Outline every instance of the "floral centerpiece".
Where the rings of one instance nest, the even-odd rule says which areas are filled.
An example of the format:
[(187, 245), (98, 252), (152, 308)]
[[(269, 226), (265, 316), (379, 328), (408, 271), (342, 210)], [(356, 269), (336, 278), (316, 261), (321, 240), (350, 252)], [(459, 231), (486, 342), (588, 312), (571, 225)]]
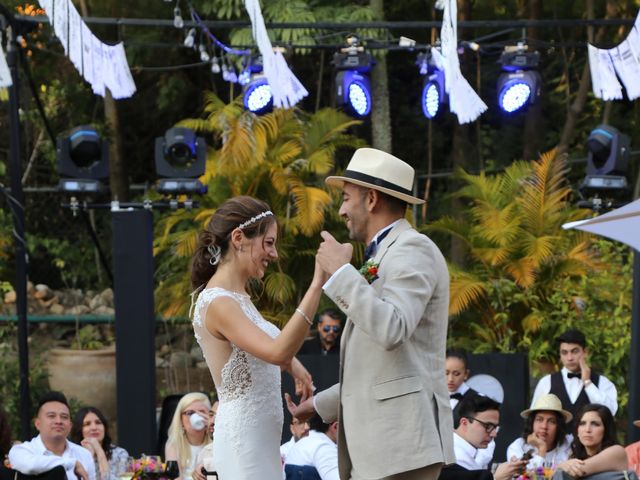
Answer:
[(552, 479), (555, 472), (553, 469), (546, 467), (540, 467), (532, 470), (528, 470), (524, 473), (517, 477), (517, 480), (541, 480)]
[(143, 455), (141, 458), (132, 460), (131, 466), (131, 470), (133, 473), (132, 479), (157, 478), (164, 478), (165, 467), (159, 456), (149, 456)]

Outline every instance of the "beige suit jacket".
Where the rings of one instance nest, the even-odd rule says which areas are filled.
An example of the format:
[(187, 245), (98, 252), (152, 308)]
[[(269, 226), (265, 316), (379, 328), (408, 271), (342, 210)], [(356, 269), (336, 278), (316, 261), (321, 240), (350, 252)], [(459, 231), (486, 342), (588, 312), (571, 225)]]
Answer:
[(325, 422), (339, 420), (339, 466), (341, 479), (350, 479), (352, 467), (362, 478), (376, 479), (436, 464), (454, 462), (452, 414), (445, 379), (444, 368), (448, 316), (449, 278), (445, 260), (436, 245), (426, 236), (415, 231), (406, 220), (400, 220), (381, 243), (375, 256), (379, 277), (371, 285), (350, 265), (333, 277), (324, 291), (348, 317), (341, 340), (340, 383), (318, 394), (315, 399), (316, 408)]

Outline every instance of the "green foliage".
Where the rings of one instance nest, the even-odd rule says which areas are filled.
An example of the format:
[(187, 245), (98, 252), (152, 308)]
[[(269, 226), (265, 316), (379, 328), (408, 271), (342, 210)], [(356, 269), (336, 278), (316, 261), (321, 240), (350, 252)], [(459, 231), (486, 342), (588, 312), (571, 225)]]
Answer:
[[(2, 380), (0, 384), (0, 397), (3, 407), (7, 411), (13, 434), (15, 440), (20, 430), (19, 424), (20, 420), (20, 375), (19, 360), (16, 341), (17, 335), (16, 325), (12, 323), (1, 323), (0, 328), (0, 372), (2, 372)], [(41, 359), (32, 357), (29, 368), (29, 380), (31, 404), (36, 405), (38, 400), (48, 389), (48, 375)]]
[(76, 333), (71, 344), (71, 349), (84, 350), (98, 350), (104, 348), (110, 344), (112, 344), (114, 339), (113, 336), (105, 336), (101, 330), (95, 325), (90, 324), (77, 328), (80, 326), (76, 324)]

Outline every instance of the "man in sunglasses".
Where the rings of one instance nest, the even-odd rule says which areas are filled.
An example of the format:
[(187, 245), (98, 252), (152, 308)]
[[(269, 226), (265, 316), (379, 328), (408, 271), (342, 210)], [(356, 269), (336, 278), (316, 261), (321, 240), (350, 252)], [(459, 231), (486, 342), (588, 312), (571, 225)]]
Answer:
[(473, 395), (462, 400), (459, 411), (460, 417), (458, 426), (454, 432), (454, 448), (456, 460), (455, 464), (444, 467), (438, 480), (470, 479), (477, 480), (508, 480), (525, 469), (528, 460), (517, 460), (499, 464), (493, 476), (477, 459), (479, 450), (486, 449), (489, 444), (496, 437), (499, 430), (500, 416), (500, 404), (492, 399), (482, 395)]
[(324, 355), (340, 353), (339, 341), (342, 328), (342, 319), (340, 314), (337, 310), (329, 308), (322, 311), (319, 315), (317, 330), (318, 334), (317, 338), (313, 338), (305, 341), (298, 354), (319, 354)]

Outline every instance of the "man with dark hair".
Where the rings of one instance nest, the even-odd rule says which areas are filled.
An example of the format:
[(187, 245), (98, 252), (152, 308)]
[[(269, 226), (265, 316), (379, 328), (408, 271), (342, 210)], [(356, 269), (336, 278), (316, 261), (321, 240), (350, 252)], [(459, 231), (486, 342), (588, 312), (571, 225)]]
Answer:
[(290, 431), (292, 435), (289, 441), (286, 442), (280, 446), (280, 452), (283, 463), (284, 461), (285, 463), (289, 452), (294, 445), (301, 439), (309, 434), (309, 428), (310, 430), (309, 422), (305, 421), (292, 417), (290, 425)]
[(14, 470), (26, 475), (38, 475), (49, 471), (59, 466), (64, 467), (68, 480), (95, 480), (96, 476), (94, 463), (91, 453), (81, 446), (67, 440), (71, 427), (70, 411), (66, 397), (61, 392), (50, 392), (42, 396), (39, 402), (35, 426), (40, 434), (33, 439), (13, 446), (9, 453), (9, 460)]
[(455, 464), (444, 467), (438, 480), (458, 480), (462, 479), (495, 480), (508, 480), (523, 470), (527, 462), (519, 460), (499, 464), (494, 475), (482, 465), (478, 463), (477, 458), (478, 451), (486, 448), (497, 435), (499, 428), (500, 418), (499, 403), (488, 397), (480, 395), (475, 395), (465, 398), (461, 403), (459, 411), (460, 416), (459, 424), (454, 433), (453, 440), (456, 460)]
[(298, 353), (301, 354), (320, 354), (324, 355), (331, 354), (339, 354), (340, 350), (339, 344), (342, 327), (342, 318), (340, 314), (337, 310), (329, 308), (322, 311), (318, 316), (318, 321), (317, 328), (318, 334), (316, 338), (306, 340)]
[(285, 462), (286, 479), (313, 478), (319, 478), (323, 480), (339, 480), (337, 449), (337, 421), (330, 424), (324, 423), (319, 415), (315, 414), (310, 420), (310, 428), (308, 436), (301, 439), (291, 448)]
[[(609, 379), (592, 371), (587, 361), (588, 357), (588, 351), (584, 334), (580, 330), (570, 329), (561, 334), (556, 340), (559, 350), (560, 360), (563, 365), (561, 371), (542, 377), (538, 383), (534, 392), (531, 405), (533, 406), (540, 396), (549, 393), (556, 395), (561, 401), (563, 408), (571, 413), (574, 418), (581, 407), (590, 403), (597, 403), (607, 406), (614, 416), (618, 408), (616, 387)], [(573, 420), (568, 426), (568, 431), (573, 431)]]

